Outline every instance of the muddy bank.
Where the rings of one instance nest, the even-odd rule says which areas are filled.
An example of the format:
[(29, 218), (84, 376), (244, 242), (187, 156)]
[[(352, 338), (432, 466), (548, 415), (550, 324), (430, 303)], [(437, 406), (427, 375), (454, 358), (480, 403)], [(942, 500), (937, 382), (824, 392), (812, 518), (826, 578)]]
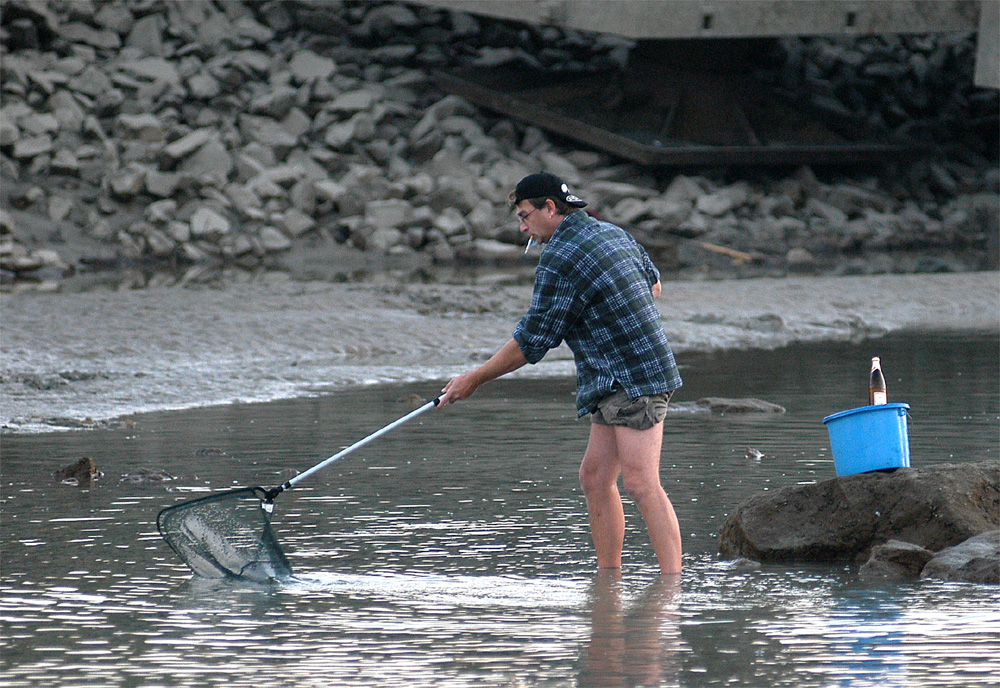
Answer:
[[(89, 426), (140, 412), (313, 395), (363, 384), (444, 379), (491, 355), (506, 339), (529, 301), (530, 285), (477, 284), (349, 283), (292, 280), (282, 273), (267, 273), (252, 282), (181, 288), (154, 288), (117, 292), (98, 290), (69, 294), (3, 294), (3, 348), (0, 370), (3, 432), (26, 432)], [(864, 339), (902, 330), (997, 332), (1000, 328), (1000, 274), (993, 272), (930, 275), (901, 275), (667, 282), (660, 304), (664, 327), (683, 364), (683, 352), (739, 348), (775, 348), (795, 342)], [(519, 375), (572, 375), (571, 353), (563, 347)]]

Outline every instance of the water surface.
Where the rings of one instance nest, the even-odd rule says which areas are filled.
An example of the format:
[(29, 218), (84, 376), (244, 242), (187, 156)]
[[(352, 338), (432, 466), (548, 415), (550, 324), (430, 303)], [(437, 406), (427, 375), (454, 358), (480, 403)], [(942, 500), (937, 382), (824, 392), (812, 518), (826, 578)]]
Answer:
[[(573, 382), (566, 378), (497, 381), (466, 402), (421, 416), (278, 497), (273, 525), (297, 575), (277, 585), (195, 580), (156, 533), (155, 514), (167, 505), (238, 485), (276, 485), (409, 411), (413, 396), (431, 397), (442, 382), (378, 386), (271, 404), (239, 404), (131, 417), (128, 423), (105, 429), (4, 437), (0, 526), (2, 561), (0, 661), (6, 686), (97, 685), (587, 686), (591, 685), (984, 686), (1000, 674), (1000, 594), (995, 587), (953, 583), (863, 583), (852, 565), (772, 566), (741, 573), (716, 556), (721, 523), (740, 501), (761, 491), (834, 476), (823, 416), (865, 403), (868, 358), (881, 355), (892, 401), (909, 402), (912, 465), (997, 460), (1000, 358), (996, 338), (979, 335), (918, 336), (904, 333), (877, 340), (683, 356), (684, 383), (666, 423), (661, 475), (682, 523), (686, 569), (680, 583), (660, 580), (636, 510), (630, 502), (622, 580), (597, 576), (576, 472), (586, 441), (587, 425), (573, 420)], [(788, 413), (763, 416), (715, 416), (694, 410), (702, 396), (757, 397), (782, 405)], [(93, 457), (105, 474), (89, 490), (59, 483), (50, 473), (84, 455)], [(133, 482), (140, 469), (165, 471), (174, 480)]]

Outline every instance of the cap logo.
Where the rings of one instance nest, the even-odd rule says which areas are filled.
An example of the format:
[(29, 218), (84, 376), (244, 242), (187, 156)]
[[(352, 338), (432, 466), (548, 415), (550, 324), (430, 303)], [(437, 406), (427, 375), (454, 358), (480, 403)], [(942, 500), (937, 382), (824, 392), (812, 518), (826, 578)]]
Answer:
[(583, 201), (580, 198), (570, 193), (568, 185), (564, 182), (561, 186), (561, 190), (564, 196), (566, 201), (573, 203)]

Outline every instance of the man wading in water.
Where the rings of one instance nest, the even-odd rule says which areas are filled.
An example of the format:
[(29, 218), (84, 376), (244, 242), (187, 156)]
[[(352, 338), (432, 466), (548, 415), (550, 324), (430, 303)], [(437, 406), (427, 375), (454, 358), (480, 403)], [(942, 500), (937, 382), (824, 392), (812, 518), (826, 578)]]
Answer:
[(522, 178), (508, 199), (531, 242), (546, 244), (539, 259), (530, 307), (513, 331), (512, 339), (484, 364), (449, 381), (442, 391), (439, 407), (470, 397), (482, 384), (542, 359), (546, 352), (565, 341), (574, 354), (577, 371), (577, 416), (591, 414), (590, 437), (580, 471), (599, 568), (620, 568), (625, 526), (623, 506), (616, 482), (621, 473), (625, 489), (641, 510), (662, 574), (680, 574), (682, 553), (678, 520), (658, 477), (664, 420), (671, 393), (682, 383), (653, 299), (660, 295), (659, 273), (641, 246), (620, 227), (596, 220), (581, 209), (587, 204), (573, 194), (559, 178), (545, 172)]

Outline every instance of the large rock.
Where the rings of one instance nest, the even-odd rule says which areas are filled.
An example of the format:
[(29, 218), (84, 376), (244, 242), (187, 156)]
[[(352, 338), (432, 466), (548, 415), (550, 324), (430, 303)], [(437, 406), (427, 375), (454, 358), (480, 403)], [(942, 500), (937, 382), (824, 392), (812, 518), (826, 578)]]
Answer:
[(796, 485), (752, 497), (741, 504), (727, 518), (720, 532), (720, 553), (727, 558), (743, 557), (770, 562), (865, 562), (874, 546), (893, 540), (914, 544), (935, 552), (957, 544), (971, 537), (1000, 527), (1000, 465), (993, 461), (843, 476), (807, 485)]

